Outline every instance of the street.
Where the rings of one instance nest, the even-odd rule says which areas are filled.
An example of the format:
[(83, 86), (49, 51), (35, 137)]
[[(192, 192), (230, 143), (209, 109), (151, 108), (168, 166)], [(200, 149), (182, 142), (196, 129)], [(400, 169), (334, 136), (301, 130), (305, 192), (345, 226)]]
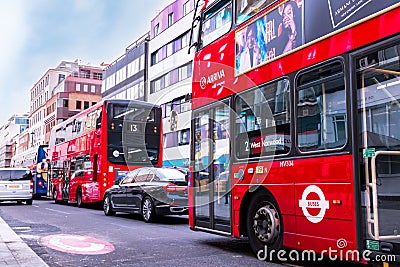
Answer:
[[(79, 208), (74, 205), (60, 205), (48, 200), (34, 200), (33, 206), (23, 205), (18, 205), (14, 202), (8, 202), (0, 203), (0, 215), (21, 238), (50, 266), (176, 266), (282, 266), (274, 263), (261, 262), (251, 253), (250, 248), (245, 240), (239, 240), (198, 232), (194, 232), (189, 229), (187, 216), (180, 217), (176, 216), (164, 217), (159, 222), (148, 224), (142, 221), (140, 217), (121, 213), (114, 217), (105, 216), (101, 209), (93, 207)], [(94, 240), (101, 241), (112, 246), (94, 244)], [(85, 246), (85, 241), (89, 242)]]

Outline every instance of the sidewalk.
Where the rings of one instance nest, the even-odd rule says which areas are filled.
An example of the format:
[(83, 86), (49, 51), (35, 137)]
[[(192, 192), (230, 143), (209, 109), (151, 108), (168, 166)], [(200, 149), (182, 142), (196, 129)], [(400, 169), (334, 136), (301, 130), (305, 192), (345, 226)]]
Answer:
[(0, 216), (0, 266), (23, 267), (48, 267), (48, 265), (21, 239), (9, 226)]

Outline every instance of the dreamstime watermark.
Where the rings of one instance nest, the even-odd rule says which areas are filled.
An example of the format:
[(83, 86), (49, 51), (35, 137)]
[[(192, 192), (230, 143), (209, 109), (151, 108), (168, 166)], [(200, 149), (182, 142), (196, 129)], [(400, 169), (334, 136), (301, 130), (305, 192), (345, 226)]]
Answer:
[(347, 245), (347, 241), (342, 238), (336, 241), (337, 248), (330, 247), (326, 250), (322, 250), (322, 251), (318, 253), (313, 250), (305, 250), (301, 251), (295, 250), (282, 250), (284, 249), (276, 250), (268, 250), (267, 246), (264, 247), (264, 249), (258, 251), (257, 258), (262, 261), (270, 261), (277, 260), (283, 262), (291, 261), (294, 262), (316, 262), (325, 260), (338, 261), (349, 261), (358, 262), (362, 261), (371, 262), (371, 261), (376, 262), (396, 262), (396, 255), (391, 255), (381, 254), (373, 255), (373, 252), (369, 250), (364, 250), (361, 252), (357, 250), (346, 250)]

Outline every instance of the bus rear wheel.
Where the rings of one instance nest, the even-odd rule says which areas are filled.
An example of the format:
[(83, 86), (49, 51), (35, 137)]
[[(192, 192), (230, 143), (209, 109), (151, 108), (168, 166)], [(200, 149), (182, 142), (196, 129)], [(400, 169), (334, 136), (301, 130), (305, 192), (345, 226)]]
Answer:
[(76, 195), (77, 206), (80, 208), (83, 206), (82, 197), (82, 192), (81, 188), (78, 188)]
[(267, 193), (263, 192), (259, 192), (251, 200), (247, 215), (247, 229), (249, 241), (253, 252), (261, 259), (268, 260), (274, 260), (274, 258), (268, 255), (264, 255), (269, 251), (282, 249), (283, 245), (283, 223), (281, 214), (275, 199)]

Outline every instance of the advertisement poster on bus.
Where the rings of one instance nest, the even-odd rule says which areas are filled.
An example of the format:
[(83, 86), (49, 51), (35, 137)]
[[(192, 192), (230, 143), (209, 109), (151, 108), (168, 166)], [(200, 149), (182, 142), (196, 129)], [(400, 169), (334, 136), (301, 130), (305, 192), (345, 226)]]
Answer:
[(303, 44), (303, 22), (302, 17), (303, 1), (298, 1), (290, 0), (274, 9), (262, 17), (242, 28), (237, 31), (235, 37), (235, 65), (236, 75), (242, 74), (275, 58), (276, 57), (291, 51)]
[(384, 0), (386, 1), (378, 0), (325, 0), (321, 1), (304, 1), (304, 6), (305, 30), (304, 35), (306, 43), (325, 36), (331, 33), (354, 23), (358, 23), (372, 15), (378, 15), (381, 10), (399, 5), (398, 0)]
[(288, 53), (301, 46), (316, 40), (316, 39), (323, 38), (348, 26), (359, 22), (371, 16), (374, 16), (383, 10), (393, 8), (397, 5), (399, 5), (398, 0), (388, 0), (384, 1), (372, 0), (328, 0), (314, 1), (290, 0), (269, 11), (263, 16), (238, 29), (235, 34), (235, 72), (236, 76), (243, 74), (264, 64), (284, 54)]

